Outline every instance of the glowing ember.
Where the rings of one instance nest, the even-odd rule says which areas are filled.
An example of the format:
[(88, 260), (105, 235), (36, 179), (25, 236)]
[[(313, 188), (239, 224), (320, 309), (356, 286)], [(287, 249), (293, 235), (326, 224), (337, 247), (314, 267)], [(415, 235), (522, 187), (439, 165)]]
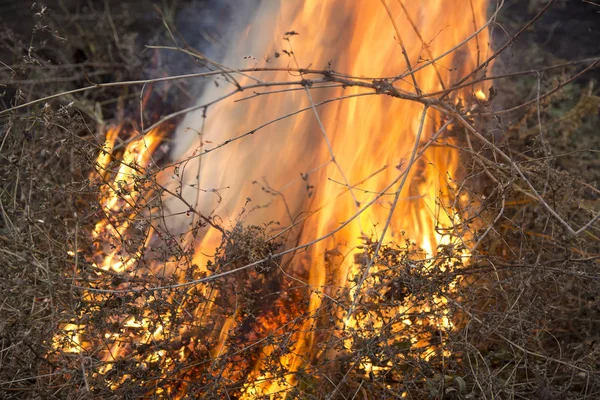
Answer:
[(475, 92), (475, 97), (479, 100), (485, 101), (487, 98), (486, 94), (480, 89)]
[[(449, 354), (433, 343), (432, 329), (443, 332), (452, 329), (443, 295), (422, 299), (396, 278), (395, 262), (410, 266), (404, 279), (417, 279), (426, 274), (441, 275), (468, 257), (458, 214), (462, 200), (452, 196), (460, 176), (459, 156), (445, 130), (450, 124), (439, 111), (419, 103), (380, 95), (365, 87), (333, 85), (307, 73), (300, 78), (314, 80), (295, 90), (256, 95), (239, 94), (240, 102), (223, 102), (208, 110), (204, 126), (204, 111), (188, 115), (173, 139), (175, 164), (158, 175), (158, 185), (174, 195), (163, 199), (170, 216), (151, 218), (157, 187), (146, 173), (163, 133), (154, 131), (128, 145), (115, 164), (113, 151), (121, 128), (108, 131), (106, 149), (98, 157), (97, 170), (106, 182), (101, 191), (102, 208), (108, 217), (98, 221), (92, 233), (99, 247), (93, 257), (99, 278), (109, 273), (120, 277), (113, 289), (138, 288), (182, 283), (240, 267), (242, 271), (219, 278), (219, 284), (186, 286), (180, 296), (162, 290), (143, 294), (133, 304), (164, 304), (161, 312), (148, 309), (141, 315), (108, 317), (115, 329), (108, 329), (101, 350), (95, 338), (85, 338), (85, 327), (73, 320), (63, 328), (65, 338), (55, 338), (55, 346), (67, 352), (89, 351), (108, 363), (98, 374), (108, 374), (116, 360), (133, 359), (141, 369), (156, 365), (166, 378), (179, 362), (197, 366), (177, 370), (182, 382), (148, 387), (148, 392), (184, 395), (188, 383), (204, 373), (242, 384), (235, 389), (245, 397), (286, 392), (298, 384), (298, 373), (316, 374), (315, 362), (349, 352), (362, 341), (371, 341), (382, 335), (422, 351), (423, 358)], [(488, 42), (486, 29), (462, 45), (485, 21), (487, 1), (474, 0), (467, 14), (462, 0), (396, 1), (307, 1), (265, 2), (225, 60), (226, 65), (278, 68), (279, 72), (257, 72), (238, 78), (242, 86), (255, 81), (282, 82), (300, 79), (290, 68), (327, 68), (406, 93), (426, 94), (445, 90), (484, 60)], [(173, 247), (196, 248), (189, 262), (187, 249), (181, 257), (149, 261), (147, 255), (160, 240)], [(143, 218), (153, 221), (146, 225), (147, 238), (141, 243), (124, 246), (115, 239), (127, 237)], [(211, 143), (220, 144), (303, 108), (307, 110), (208, 153)], [(486, 99), (482, 86), (471, 86), (453, 94), (452, 102)], [(366, 355), (356, 363), (366, 374), (391, 369), (391, 362), (375, 362)], [(260, 263), (256, 270), (244, 266), (303, 243), (296, 254)], [(268, 233), (278, 240), (242, 228), (274, 222), (282, 224)], [(189, 208), (233, 233), (224, 243), (222, 231), (191, 216)], [(222, 85), (208, 89), (202, 98), (209, 101), (224, 95)], [(84, 298), (102, 304), (111, 294), (91, 291)], [(144, 353), (138, 347), (167, 342), (176, 349), (155, 346)], [(408, 337), (403, 332), (423, 326), (423, 335)], [(110, 381), (116, 387), (135, 378), (124, 376)], [(193, 325), (178, 322), (185, 313), (193, 316)], [(443, 262), (434, 257), (442, 248), (449, 253)], [(244, 254), (250, 243), (258, 239), (262, 245)], [(365, 307), (368, 302), (380, 303), (377, 313)], [(278, 375), (267, 367), (276, 364), (285, 372)], [(450, 278), (444, 289), (450, 292), (456, 283)], [(320, 345), (337, 341), (335, 350)], [(238, 293), (253, 293), (250, 301), (246, 299)], [(196, 267), (186, 270), (181, 267), (185, 262)], [(139, 216), (140, 204), (149, 211)], [(448, 52), (433, 64), (429, 61)], [(344, 97), (327, 105), (320, 103)]]

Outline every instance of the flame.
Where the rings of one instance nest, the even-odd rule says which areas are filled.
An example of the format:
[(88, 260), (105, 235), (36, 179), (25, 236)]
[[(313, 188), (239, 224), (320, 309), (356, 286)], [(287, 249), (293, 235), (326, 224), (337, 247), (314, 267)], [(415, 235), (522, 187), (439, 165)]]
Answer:
[[(111, 223), (110, 219), (101, 219), (96, 225), (92, 233), (94, 239), (101, 240), (117, 236), (121, 237), (125, 235), (136, 215), (135, 207), (139, 208), (141, 198), (150, 196), (149, 191), (144, 187), (146, 182), (142, 179), (144, 172), (152, 158), (152, 154), (161, 142), (163, 132), (155, 129), (146, 135), (129, 143), (116, 166), (116, 174), (111, 169), (112, 153), (122, 127), (113, 127), (107, 132), (105, 145), (97, 160), (96, 167), (97, 174), (106, 182), (101, 188), (101, 202), (102, 210), (109, 215), (115, 213), (124, 216), (115, 223)], [(137, 257), (119, 257), (123, 249), (116, 244), (111, 251), (104, 255), (98, 266), (101, 270), (111, 270), (117, 273), (124, 273), (135, 261)]]
[(483, 101), (487, 100), (487, 95), (483, 92), (484, 91), (480, 89), (475, 92), (475, 97), (479, 100)]
[[(465, 236), (454, 231), (460, 223), (458, 200), (453, 197), (461, 171), (455, 139), (435, 133), (449, 124), (440, 112), (419, 103), (378, 95), (364, 88), (320, 84), (289, 91), (262, 93), (234, 102), (223, 102), (210, 109), (204, 126), (204, 112), (188, 115), (174, 135), (175, 168), (163, 171), (157, 179), (164, 187), (181, 189), (181, 198), (166, 198), (166, 208), (175, 216), (184, 214), (192, 203), (203, 216), (218, 216), (225, 226), (240, 222), (248, 226), (278, 221), (289, 232), (287, 246), (310, 243), (290, 259), (279, 293), (301, 282), (304, 292), (264, 304), (250, 331), (240, 336), (238, 324), (245, 311), (232, 300), (219, 300), (219, 290), (205, 286), (189, 289), (189, 297), (178, 306), (177, 313), (190, 309), (192, 296), (205, 296), (207, 303), (193, 307), (198, 329), (211, 325), (210, 332), (179, 348), (178, 357), (185, 361), (195, 343), (204, 342), (213, 361), (228, 353), (237, 340), (247, 340), (259, 349), (254, 360), (239, 360), (232, 349), (231, 364), (222, 371), (228, 379), (248, 381), (240, 393), (247, 398), (287, 391), (297, 383), (294, 372), (310, 369), (311, 361), (325, 355), (316, 343), (324, 339), (320, 327), (339, 337), (347, 350), (356, 338), (382, 328), (385, 322), (360, 311), (361, 300), (377, 285), (381, 269), (375, 262), (366, 272), (364, 242), (389, 244), (411, 239), (421, 260), (431, 259), (442, 245), (460, 247)], [(370, 82), (382, 78), (404, 93), (431, 93), (445, 90), (484, 60), (489, 34), (484, 30), (469, 41), (465, 40), (484, 24), (488, 0), (472, 0), (468, 18), (462, 0), (397, 1), (392, 0), (309, 1), (264, 2), (225, 60), (227, 66), (280, 68), (280, 72), (257, 72), (238, 80), (242, 86), (254, 81), (285, 82), (301, 78), (318, 79), (309, 75), (298, 76), (288, 68), (330, 68)], [(123, 127), (108, 130), (106, 146), (97, 159), (97, 173), (105, 180), (101, 194), (103, 211), (120, 219), (102, 218), (91, 233), (100, 245), (93, 259), (99, 272), (130, 276), (158, 231), (153, 227), (145, 243), (125, 249), (113, 240), (133, 230), (140, 204), (149, 204), (154, 193), (145, 174), (165, 133), (158, 129), (128, 144), (115, 166), (115, 148)], [(110, 348), (100, 352), (108, 362), (124, 357), (128, 351), (121, 345), (128, 340), (146, 343), (184, 334), (193, 335), (194, 329), (174, 334), (168, 326), (175, 315), (164, 312), (158, 323), (149, 311), (141, 316), (122, 317), (118, 330), (106, 333)], [(189, 219), (174, 217), (162, 221), (170, 232), (178, 232), (196, 247), (193, 259), (200, 275), (210, 273), (206, 265), (223, 239), (221, 230), (205, 225), (192, 237), (187, 234)], [(431, 324), (445, 331), (454, 327), (447, 313), (418, 320), (403, 317), (392, 329), (399, 335), (406, 326)], [(427, 306), (407, 303), (384, 310), (383, 316), (406, 315), (416, 310), (427, 314), (432, 307), (445, 308), (445, 297), (433, 297)], [(325, 299), (336, 298), (344, 292), (357, 310), (341, 307), (332, 312), (341, 324), (329, 324), (320, 313)], [(78, 352), (82, 345), (80, 326), (71, 321), (62, 328), (72, 338), (69, 345), (54, 343), (65, 351)], [(161, 363), (166, 375), (175, 361), (158, 349), (137, 362), (141, 365)], [(452, 100), (485, 99), (483, 84), (453, 92)], [(274, 332), (290, 332), (288, 351), (281, 355), (276, 345), (264, 340)], [(190, 278), (177, 273), (177, 260), (152, 265), (153, 274), (170, 270), (181, 283)], [(264, 366), (275, 358), (288, 372), (283, 378), (272, 375)], [(207, 89), (201, 101), (211, 100), (224, 94), (221, 85)], [(301, 109), (306, 111), (255, 132), (256, 127)], [(429, 336), (409, 338), (412, 346), (429, 349)], [(100, 302), (106, 296), (92, 292), (85, 294), (90, 301)], [(365, 371), (380, 369), (365, 358), (361, 363)], [(229, 142), (227, 146), (211, 151), (210, 144)], [(269, 276), (252, 277), (266, 287)], [(244, 140), (230, 141), (239, 135), (252, 131)], [(431, 60), (455, 48), (448, 55), (429, 65)], [(297, 315), (309, 315), (292, 327)], [(427, 261), (426, 269), (444, 268)], [(179, 166), (196, 173), (180, 174)], [(177, 389), (159, 389), (176, 396)], [(323, 101), (344, 97), (321, 107)], [(245, 284), (227, 278), (232, 286)], [(102, 375), (113, 367), (108, 363)], [(464, 259), (469, 251), (461, 250)]]
[[(139, 251), (131, 254), (120, 244), (115, 244), (115, 238), (126, 236), (136, 218), (136, 208), (142, 206), (145, 198), (151, 195), (148, 182), (144, 179), (145, 169), (149, 166), (153, 153), (161, 142), (163, 132), (158, 130), (151, 131), (145, 136), (131, 141), (117, 158), (114, 153), (115, 147), (123, 130), (123, 126), (115, 126), (107, 131), (105, 143), (96, 161), (95, 170), (91, 177), (92, 181), (100, 181), (100, 198), (101, 212), (110, 217), (99, 219), (91, 233), (98, 247), (93, 257), (92, 265), (96, 270), (96, 274), (101, 275), (98, 271), (106, 271), (119, 274), (128, 272), (140, 257)], [(85, 347), (81, 340), (82, 332), (85, 332), (85, 325), (70, 323), (63, 324), (60, 334), (53, 338), (53, 347), (67, 352), (80, 353)], [(92, 292), (83, 294), (84, 299), (91, 302), (101, 301), (103, 297)], [(130, 317), (124, 325), (131, 327), (134, 322)], [(106, 337), (119, 337), (119, 335), (106, 333)], [(75, 256), (75, 251), (68, 251), (68, 255)], [(132, 132), (130, 136), (135, 137), (138, 132)]]
[[(269, 207), (257, 210), (246, 218), (246, 223), (276, 220), (291, 224), (302, 213), (310, 214), (302, 226), (298, 243), (308, 243), (333, 231), (371, 201), (407, 167), (420, 127), (422, 105), (381, 96), (349, 98), (316, 110), (309, 110), (297, 118), (284, 120), (246, 140), (230, 144), (227, 152), (215, 152), (201, 158), (201, 181), (205, 188), (230, 187), (240, 195), (226, 197), (219, 203), (214, 196), (202, 196), (201, 209), (231, 219), (244, 208), (248, 197), (255, 205), (269, 203)], [(466, 18), (462, 1), (391, 2), (356, 1), (350, 6), (339, 1), (282, 2), (278, 9), (264, 4), (237, 47), (229, 54), (228, 65), (238, 65), (242, 55), (262, 56), (270, 67), (327, 67), (367, 79), (398, 76), (408, 70), (400, 45), (405, 45), (412, 69), (460, 44), (479, 27), (485, 22), (487, 1), (473, 1), (473, 17)], [(308, 313), (313, 314), (320, 308), (324, 293), (329, 295), (351, 283), (361, 272), (353, 262), (337, 262), (329, 275), (323, 257), (335, 250), (351, 261), (364, 237), (377, 239), (386, 220), (391, 222), (385, 242), (402, 239), (401, 232), (416, 241), (425, 254), (434, 255), (438, 246), (457, 240), (438, 232), (451, 230), (458, 218), (454, 210), (441, 208), (448, 203), (460, 173), (459, 154), (449, 147), (439, 145), (428, 148), (408, 173), (408, 178), (394, 212), (389, 215), (393, 196), (385, 195), (332, 237), (319, 241), (299, 256), (292, 273), (303, 278), (311, 289)], [(352, 87), (307, 92), (303, 90), (265, 96), (234, 104), (222, 104), (210, 114), (203, 138), (214, 143), (221, 143), (266, 122), (332, 98), (362, 94), (364, 90)], [(472, 70), (483, 57), (480, 50), (487, 41), (487, 33), (483, 32), (456, 51), (415, 73), (416, 89), (410, 76), (395, 82), (395, 87), (408, 92), (433, 93), (449, 87), (467, 72)], [(315, 319), (307, 319), (290, 355), (281, 358), (281, 363), (293, 371), (303, 368), (315, 354)], [(418, 146), (422, 147), (443, 124), (442, 115), (429, 109)], [(197, 262), (204, 263), (204, 256), (219, 242), (220, 233), (209, 229), (198, 246)], [(274, 200), (253, 184), (258, 179), (284, 195)], [(277, 74), (254, 74), (261, 80), (288, 81), (290, 73), (285, 70)], [(372, 322), (351, 317), (345, 321), (346, 327), (356, 329)], [(262, 392), (255, 383), (252, 394), (271, 393), (280, 389), (264, 385)], [(191, 115), (181, 126), (198, 126), (198, 117)], [(473, 88), (454, 94), (469, 99)], [(450, 320), (443, 318), (435, 324), (450, 328)], [(265, 378), (256, 367), (253, 373), (257, 381)], [(218, 97), (216, 89), (205, 94), (206, 99)], [(223, 339), (230, 326), (224, 325), (220, 334)], [(180, 133), (177, 138), (186, 144), (187, 136)], [(291, 26), (299, 35), (286, 34)], [(432, 301), (443, 305), (446, 299), (440, 298)], [(182, 159), (194, 156), (189, 152), (182, 155)], [(314, 186), (314, 193), (305, 189), (309, 185)], [(300, 173), (304, 178), (293, 180)], [(388, 191), (398, 190), (397, 184)]]

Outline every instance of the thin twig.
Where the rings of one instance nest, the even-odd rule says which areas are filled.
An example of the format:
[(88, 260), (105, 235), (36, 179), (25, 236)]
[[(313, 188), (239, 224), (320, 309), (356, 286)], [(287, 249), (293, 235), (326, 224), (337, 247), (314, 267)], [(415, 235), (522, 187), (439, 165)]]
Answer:
[(401, 48), (402, 52), (404, 58), (410, 75), (412, 79), (416, 94), (419, 95), (422, 93), (420, 89), (415, 76), (413, 72), (411, 64), (405, 47), (399, 30), (393, 15), (388, 5), (387, 4), (386, 0), (380, 0), (386, 11), (395, 31), (397, 40)]

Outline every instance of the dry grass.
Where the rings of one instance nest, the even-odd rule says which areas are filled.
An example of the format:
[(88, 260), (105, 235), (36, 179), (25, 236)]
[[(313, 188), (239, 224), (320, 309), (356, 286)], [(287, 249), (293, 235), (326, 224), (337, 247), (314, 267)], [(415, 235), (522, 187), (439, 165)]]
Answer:
[[(454, 230), (473, 233), (470, 262), (464, 267), (460, 247), (442, 246), (435, 260), (422, 260), (423, 253), (409, 240), (384, 246), (365, 238), (364, 253), (354, 260), (358, 268), (374, 268), (368, 263), (374, 253), (379, 255), (369, 287), (356, 310), (357, 318), (376, 315), (382, 326), (343, 331), (337, 310), (350, 307), (350, 293), (344, 290), (328, 293), (316, 316), (306, 313), (311, 290), (284, 272), (290, 256), (283, 256), (285, 240), (269, 241), (270, 226), (245, 226), (238, 224), (228, 229), (209, 271), (223, 276), (198, 286), (174, 288), (174, 276), (143, 276), (136, 287), (167, 287), (163, 289), (100, 294), (92, 301), (75, 287), (88, 286), (110, 290), (128, 277), (95, 273), (90, 255), (96, 247), (89, 234), (99, 215), (98, 197), (103, 180), (93, 178), (94, 163), (102, 145), (105, 121), (126, 115), (136, 104), (139, 93), (127, 86), (102, 87), (4, 115), (0, 149), (0, 264), (0, 392), (6, 398), (133, 398), (146, 396), (165, 384), (191, 397), (233, 398), (243, 386), (264, 341), (274, 349), (262, 368), (280, 380), (286, 370), (278, 362), (305, 321), (320, 320), (318, 340), (323, 356), (297, 374), (299, 384), (287, 396), (309, 398), (396, 398), (406, 392), (409, 398), (591, 399), (600, 396), (600, 290), (598, 268), (600, 249), (598, 222), (589, 223), (599, 211), (597, 154), (598, 92), (583, 76), (561, 87), (590, 63), (498, 80), (494, 85), (501, 93), (492, 103), (507, 107), (533, 101), (512, 114), (493, 113), (488, 103), (480, 104), (477, 115), (449, 133), (462, 139), (466, 173), (456, 197), (468, 192), (472, 202), (463, 206), (463, 222)], [(38, 9), (32, 20), (38, 25), (30, 42), (9, 33), (1, 39), (10, 44), (16, 61), (1, 71), (8, 100), (17, 104), (87, 85), (98, 76), (105, 82), (133, 80), (145, 59), (139, 59), (126, 22), (104, 21), (117, 30), (98, 31), (83, 38), (57, 32), (56, 22)], [(154, 322), (169, 314), (173, 317), (163, 339), (141, 346), (134, 339), (139, 333), (131, 329), (128, 356), (112, 364), (111, 371), (94, 355), (56, 351), (51, 342), (61, 322), (75, 320), (88, 325), (89, 342), (102, 343), (105, 333), (119, 329), (123, 315), (145, 315)], [(191, 249), (179, 246), (165, 228), (152, 251), (137, 260), (141, 272), (149, 259), (178, 260), (188, 282), (208, 279), (188, 260)], [(226, 352), (211, 360), (210, 349), (216, 342), (211, 332), (223, 324), (222, 314), (233, 317), (236, 324)], [(147, 233), (146, 226), (126, 238), (110, 238), (134, 254)], [(59, 69), (48, 64), (73, 64), (65, 57), (81, 48), (95, 49), (83, 64)], [(145, 170), (136, 183), (149, 191), (162, 189), (152, 178), (161, 169), (156, 165)], [(210, 305), (219, 311), (199, 323), (191, 311)], [(433, 321), (448, 317), (457, 329), (441, 331)], [(138, 211), (161, 210), (161, 203), (141, 202)], [(216, 222), (197, 215), (192, 230)], [(141, 364), (141, 360), (160, 349), (163, 358)], [(387, 309), (409, 304), (406, 313), (391, 315)], [(153, 94), (160, 103), (176, 85)], [(395, 94), (379, 81), (371, 86), (389, 95)], [(337, 79), (323, 74), (328, 83), (349, 84), (349, 79)], [(467, 125), (482, 133), (487, 141), (475, 140)], [(327, 267), (335, 268), (338, 254), (328, 254)], [(281, 318), (277, 332), (269, 331), (273, 318)], [(546, 64), (560, 63), (548, 54), (541, 54)], [(178, 357), (181, 346), (187, 344), (185, 358)], [(57, 57), (50, 63), (40, 61), (50, 54)], [(82, 249), (76, 256), (68, 256), (67, 250)], [(406, 338), (423, 338), (418, 346)], [(530, 89), (529, 97), (521, 95), (523, 86)], [(282, 316), (276, 310), (282, 306), (289, 312)], [(205, 290), (222, 293), (214, 299)], [(120, 153), (114, 153), (114, 163), (118, 166)], [(500, 152), (509, 156), (510, 163), (500, 157)], [(380, 368), (366, 369), (365, 362)], [(103, 12), (94, 18), (110, 18)], [(185, 326), (187, 335), (177, 334)]]

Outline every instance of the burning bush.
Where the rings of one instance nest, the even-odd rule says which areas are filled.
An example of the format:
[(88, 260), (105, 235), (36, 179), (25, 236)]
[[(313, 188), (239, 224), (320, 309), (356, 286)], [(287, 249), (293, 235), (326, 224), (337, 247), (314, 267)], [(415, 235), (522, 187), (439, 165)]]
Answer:
[[(165, 34), (148, 40), (159, 44), (138, 59), (131, 31), (137, 25), (124, 12), (116, 24), (108, 3), (101, 15), (88, 11), (112, 28), (86, 40), (64, 39), (45, 8), (35, 8), (34, 38), (25, 46), (8, 33), (18, 58), (4, 68), (11, 106), (0, 112), (6, 123), (0, 146), (5, 185), (0, 196), (2, 256), (7, 266), (3, 273), (2, 388), (10, 396), (133, 398), (142, 397), (189, 398), (367, 398), (592, 397), (598, 393), (597, 302), (598, 221), (596, 171), (589, 167), (577, 177), (581, 163), (555, 149), (570, 150), (576, 137), (589, 143), (575, 151), (592, 164), (598, 100), (593, 84), (583, 87), (581, 79), (596, 66), (598, 59), (574, 60), (531, 70), (503, 73), (507, 48), (562, 2), (543, 4), (506, 39), (491, 47), (488, 32), (502, 22), (504, 2), (488, 13), (488, 1), (452, 1), (356, 3), (351, 6), (309, 0), (285, 3), (255, 2), (245, 11), (204, 3), (205, 12), (230, 10), (235, 33), (217, 62), (190, 46), (177, 31), (169, 9), (160, 9)], [(521, 84), (534, 89), (531, 97), (515, 96)], [(158, 78), (139, 80), (139, 65)], [(186, 84), (191, 78), (212, 82), (198, 87)], [(51, 86), (27, 92), (22, 88), (41, 83)], [(72, 51), (75, 68), (60, 58)], [(61, 69), (76, 69), (81, 75), (65, 76)], [(57, 76), (39, 77), (47, 69)]]

